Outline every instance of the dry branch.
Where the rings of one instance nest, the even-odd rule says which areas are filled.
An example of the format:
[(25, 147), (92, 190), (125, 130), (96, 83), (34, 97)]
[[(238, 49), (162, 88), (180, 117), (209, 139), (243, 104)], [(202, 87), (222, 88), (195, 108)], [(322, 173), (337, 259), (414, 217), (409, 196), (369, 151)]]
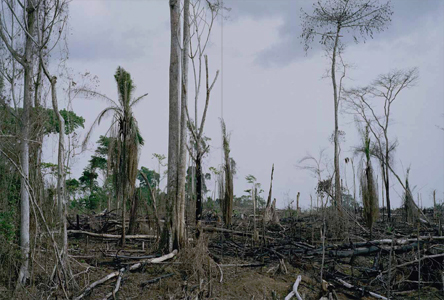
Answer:
[[(120, 239), (122, 235), (102, 234), (94, 233), (86, 231), (78, 230), (68, 230), (68, 235), (69, 233), (74, 234), (82, 234), (94, 237), (101, 238)], [(155, 239), (158, 237), (155, 235), (126, 235), (125, 238), (128, 239)]]
[[(94, 282), (86, 288), (82, 294), (75, 298), (74, 299), (74, 300), (78, 300), (82, 299), (91, 293), (92, 290), (99, 285), (100, 285), (109, 280), (117, 276), (121, 277), (121, 273), (122, 275), (124, 270), (123, 268), (123, 272), (121, 268), (121, 270), (113, 272), (102, 278)], [(145, 265), (151, 263), (151, 264), (158, 263), (162, 262), (173, 257), (177, 254), (177, 250), (174, 250), (174, 251), (161, 257), (145, 260), (135, 264), (129, 267), (129, 271), (133, 271), (136, 270)], [(119, 287), (116, 283), (116, 288), (115, 288), (114, 292), (118, 292), (117, 291), (120, 286), (120, 284), (118, 281)], [(107, 296), (107, 298), (109, 297), (111, 296)]]
[(356, 289), (362, 292), (367, 292), (372, 296), (379, 299), (388, 300), (387, 298), (383, 296), (373, 292), (364, 290), (363, 288), (356, 287), (349, 283), (339, 278), (335, 278), (336, 281), (347, 288), (352, 289)]
[(301, 275), (298, 275), (298, 276), (293, 286), (293, 290), (286, 296), (285, 300), (290, 300), (295, 295), (298, 300), (302, 300), (302, 299), (297, 290), (298, 286), (302, 279)]

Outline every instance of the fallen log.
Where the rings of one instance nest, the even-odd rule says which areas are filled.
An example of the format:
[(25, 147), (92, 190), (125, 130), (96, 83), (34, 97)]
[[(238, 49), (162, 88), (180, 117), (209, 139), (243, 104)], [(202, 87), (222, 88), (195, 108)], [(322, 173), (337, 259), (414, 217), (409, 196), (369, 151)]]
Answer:
[[(419, 259), (416, 259), (412, 261), (397, 265), (390, 270), (394, 271), (395, 269), (405, 267), (413, 264), (417, 264), (420, 261), (427, 259), (431, 259), (440, 257), (444, 257), (444, 253), (440, 253), (442, 254), (437, 254), (433, 255), (423, 256)], [(387, 270), (381, 273), (386, 273), (390, 271), (388, 270)]]
[(385, 297), (376, 293), (366, 290), (365, 290), (362, 288), (353, 286), (353, 285), (339, 278), (333, 278), (339, 283), (347, 288), (352, 289), (356, 289), (362, 292), (366, 292), (370, 295), (374, 297), (380, 299), (387, 300), (389, 299)]
[[(89, 295), (94, 288), (115, 277), (120, 275), (123, 271), (121, 272), (122, 268), (121, 270), (113, 272), (98, 280), (94, 282), (87, 287), (85, 288), (84, 292), (77, 297), (72, 300), (80, 300)], [(129, 267), (128, 271), (133, 271), (138, 269), (143, 266), (149, 263), (153, 264), (162, 262), (173, 257), (177, 254), (177, 250), (174, 250), (174, 251), (170, 253), (163, 256), (146, 260), (143, 261), (135, 264)], [(120, 282), (119, 285), (120, 287)], [(116, 286), (117, 288), (117, 283)]]
[[(94, 233), (86, 231), (78, 230), (67, 230), (68, 234), (81, 234), (99, 238), (119, 239), (121, 238), (121, 235), (103, 234)], [(128, 239), (155, 239), (158, 237), (155, 235), (126, 235), (125, 238)]]
[(111, 298), (112, 296), (115, 300), (116, 298), (116, 294), (118, 291), (120, 287), (122, 277), (125, 270), (125, 268), (121, 268), (119, 271), (119, 275), (117, 280), (116, 283), (115, 287), (112, 292), (108, 293), (103, 300), (107, 300)]
[[(211, 227), (204, 227), (202, 228), (204, 232), (217, 232), (230, 233), (234, 235), (243, 236), (254, 237), (254, 234), (252, 233), (239, 231), (231, 230), (223, 228)], [(271, 237), (259, 235), (259, 238), (263, 238), (271, 240), (275, 240), (276, 239)]]

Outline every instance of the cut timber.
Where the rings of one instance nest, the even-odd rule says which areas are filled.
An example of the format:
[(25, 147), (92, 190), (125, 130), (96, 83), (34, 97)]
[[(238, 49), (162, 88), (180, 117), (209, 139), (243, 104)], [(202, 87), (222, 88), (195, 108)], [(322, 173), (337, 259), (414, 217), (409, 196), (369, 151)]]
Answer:
[[(125, 269), (113, 272), (98, 280), (92, 283), (92, 284), (85, 288), (84, 292), (82, 294), (72, 300), (79, 300), (84, 298), (89, 295), (94, 288), (113, 278), (117, 276), (119, 276), (119, 277), (118, 281), (121, 280), (121, 274), (123, 274), (124, 270)], [(129, 267), (129, 271), (134, 271), (147, 264), (153, 264), (162, 262), (168, 259), (172, 258), (177, 254), (177, 250), (174, 250), (174, 251), (170, 253), (163, 256), (146, 260), (144, 260)], [(120, 282), (117, 282), (119, 284), (116, 284), (116, 288), (113, 292), (120, 287)]]
[[(76, 230), (68, 230), (68, 234), (82, 234), (94, 237), (101, 238), (120, 239), (122, 235), (102, 234), (94, 233), (86, 231)], [(128, 239), (155, 239), (158, 237), (155, 235), (126, 235), (125, 238)]]
[(285, 300), (290, 300), (295, 295), (298, 300), (302, 300), (302, 299), (297, 290), (300, 282), (301, 282), (302, 278), (299, 274), (293, 286), (293, 290), (285, 297)]

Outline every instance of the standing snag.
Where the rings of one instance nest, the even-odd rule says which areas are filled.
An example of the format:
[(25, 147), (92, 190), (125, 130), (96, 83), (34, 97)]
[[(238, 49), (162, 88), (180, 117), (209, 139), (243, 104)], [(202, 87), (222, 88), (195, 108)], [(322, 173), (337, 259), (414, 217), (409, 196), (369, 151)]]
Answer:
[[(335, 203), (341, 208), (342, 200), (339, 161), (339, 129), (338, 112), (342, 81), (345, 75), (345, 67), (341, 57), (345, 44), (344, 40), (346, 35), (351, 36), (357, 43), (360, 38), (365, 41), (368, 37), (373, 38), (373, 33), (383, 31), (391, 20), (392, 8), (390, 1), (380, 5), (378, 0), (324, 0), (313, 3), (313, 13), (310, 15), (302, 10), (302, 24), (303, 32), (301, 37), (304, 41), (304, 48), (307, 52), (312, 42), (317, 38), (329, 54), (331, 61), (331, 78), (333, 87), (334, 115), (335, 122), (334, 127), (334, 169)], [(342, 76), (338, 83), (337, 76), (337, 62), (338, 56), (344, 68)]]
[(377, 183), (374, 178), (374, 174), (371, 162), (370, 149), (370, 144), (369, 131), (367, 127), (363, 137), (365, 158), (363, 162), (364, 166), (364, 170), (361, 171), (360, 179), (361, 191), (361, 195), (364, 208), (363, 212), (365, 221), (370, 230), (370, 241), (372, 233), (373, 225), (379, 216), (378, 198), (377, 187)]

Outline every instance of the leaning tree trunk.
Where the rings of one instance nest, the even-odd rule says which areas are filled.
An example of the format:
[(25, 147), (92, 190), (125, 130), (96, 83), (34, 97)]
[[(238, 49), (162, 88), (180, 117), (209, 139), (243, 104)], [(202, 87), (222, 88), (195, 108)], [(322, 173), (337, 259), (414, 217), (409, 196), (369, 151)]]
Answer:
[(272, 196), (272, 186), (274, 170), (274, 163), (272, 166), (271, 177), (269, 193), (268, 195), (266, 207), (264, 211), (263, 221), (264, 225), (269, 222), (272, 218), (272, 213), (271, 209), (272, 201), (271, 202)]
[(177, 195), (178, 185), (178, 174), (179, 146), (180, 126), (179, 122), (180, 118), (179, 109), (180, 72), (180, 47), (179, 43), (180, 31), (180, 1), (176, 0), (170, 0), (169, 4), (170, 8), (171, 44), (170, 60), (169, 79), (169, 134), (168, 157), (167, 192), (167, 211), (164, 232), (163, 236), (170, 252), (179, 245), (178, 241), (180, 233), (178, 229), (178, 221), (176, 218)]
[(34, 36), (35, 12), (35, 8), (34, 1), (28, 1), (27, 14), (27, 31), (25, 43), (24, 76), (23, 114), (22, 112), (21, 152), (20, 155), (22, 173), (20, 190), (21, 192), (21, 200), (20, 204), (21, 208), (20, 231), (20, 245), (22, 253), (22, 263), (19, 274), (18, 283), (25, 284), (29, 274), (30, 228), (30, 219), (29, 192), (27, 185), (29, 182), (29, 150), (30, 112), (32, 97), (32, 89), (33, 67), (34, 62), (32, 37)]

